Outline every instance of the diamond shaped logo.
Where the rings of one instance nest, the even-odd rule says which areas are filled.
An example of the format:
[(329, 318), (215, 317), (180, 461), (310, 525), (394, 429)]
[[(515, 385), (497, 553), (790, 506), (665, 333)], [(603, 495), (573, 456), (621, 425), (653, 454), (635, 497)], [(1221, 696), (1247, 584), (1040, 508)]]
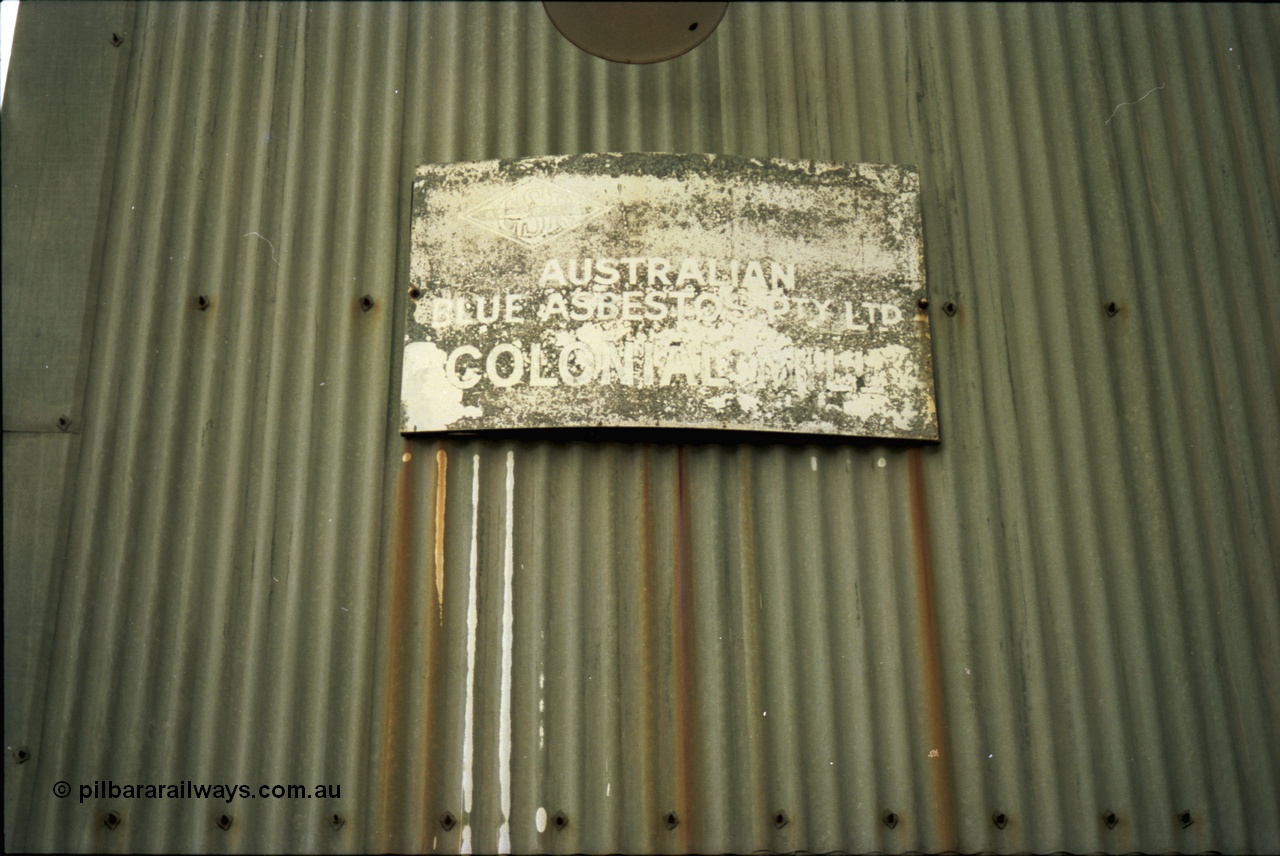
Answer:
[(533, 248), (552, 238), (577, 228), (603, 213), (609, 206), (554, 185), (540, 178), (529, 178), (468, 210), (461, 217), (467, 221), (527, 247)]

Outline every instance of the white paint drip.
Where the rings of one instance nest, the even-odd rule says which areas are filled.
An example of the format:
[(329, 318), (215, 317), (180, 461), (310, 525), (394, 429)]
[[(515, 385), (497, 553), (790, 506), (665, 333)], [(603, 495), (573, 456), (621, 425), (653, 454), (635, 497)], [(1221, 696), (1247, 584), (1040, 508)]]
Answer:
[(448, 462), (447, 453), (443, 448), (437, 451), (437, 468), (438, 474), (436, 528), (435, 537), (435, 579), (438, 603), (438, 620), (442, 625), (443, 619), (444, 548), (444, 515), (447, 480), (447, 466)]
[(606, 797), (610, 797), (611, 784), (612, 783), (606, 783)]
[[(464, 725), (462, 787), (463, 793), (463, 812), (469, 814), (471, 810), (473, 787), (474, 733), (474, 699), (476, 640), (478, 620), (477, 591), (478, 559), (478, 510), (480, 457), (477, 453), (473, 457), (472, 518), (467, 621), (467, 670)], [(468, 822), (464, 827), (461, 835), (460, 852), (466, 854), (471, 853), (470, 828)]]
[(811, 456), (811, 470), (817, 472), (818, 464), (816, 456)]
[(511, 803), (511, 699), (513, 632), (513, 510), (514, 488), (514, 453), (508, 450), (506, 464), (506, 474), (503, 613), (502, 624), (503, 646), (501, 668), (499, 750), (499, 768), (500, 800), (503, 820), (499, 830), (498, 851), (501, 855), (511, 853), (509, 822)]
[(536, 812), (535, 819), (536, 828), (539, 833), (544, 832), (546, 827), (547, 815), (546, 811), (544, 807), (539, 807)]
[(878, 468), (883, 468), (887, 466), (887, 462), (885, 458), (882, 457), (877, 460), (877, 464), (876, 464)]

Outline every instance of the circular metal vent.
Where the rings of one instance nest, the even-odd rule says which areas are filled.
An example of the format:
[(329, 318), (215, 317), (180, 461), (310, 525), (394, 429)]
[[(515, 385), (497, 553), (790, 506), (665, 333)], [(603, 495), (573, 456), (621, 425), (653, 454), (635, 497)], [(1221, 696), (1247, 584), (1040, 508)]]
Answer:
[(552, 22), (562, 35), (581, 50), (610, 61), (632, 64), (656, 63), (679, 56), (695, 48), (710, 36), (722, 19), (728, 6), (728, 2), (555, 2), (544, 0), (543, 6)]

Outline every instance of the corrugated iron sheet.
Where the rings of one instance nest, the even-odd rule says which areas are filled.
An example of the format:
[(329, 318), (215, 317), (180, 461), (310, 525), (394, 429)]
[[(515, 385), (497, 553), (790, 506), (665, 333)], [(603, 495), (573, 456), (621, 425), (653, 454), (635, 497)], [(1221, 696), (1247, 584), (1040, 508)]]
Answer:
[[(657, 66), (610, 65), (567, 44), (537, 4), (51, 4), (23, 4), (4, 106), (5, 848), (48, 851), (632, 851), (1274, 851), (1280, 848), (1280, 278), (1280, 14), (1274, 6), (734, 5), (698, 50)], [(400, 438), (397, 405), (411, 178), (418, 164), (595, 151), (668, 151), (919, 165), (942, 445), (726, 444), (673, 436), (438, 441)], [(340, 786), (336, 799), (78, 799), (93, 782)], [(56, 354), (52, 386), (34, 367)]]

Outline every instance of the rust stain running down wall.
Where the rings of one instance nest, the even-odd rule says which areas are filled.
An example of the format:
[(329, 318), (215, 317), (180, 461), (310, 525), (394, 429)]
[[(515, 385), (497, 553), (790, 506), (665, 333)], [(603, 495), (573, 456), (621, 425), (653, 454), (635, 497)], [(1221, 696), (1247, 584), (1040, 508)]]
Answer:
[(936, 826), (936, 841), (947, 842), (945, 849), (955, 849), (955, 811), (949, 767), (952, 748), (948, 739), (947, 710), (943, 689), (936, 612), (942, 606), (937, 602), (933, 580), (932, 543), (922, 453), (918, 448), (907, 451), (912, 537), (914, 552), (920, 628), (920, 645), (923, 657), (922, 676), (925, 682), (929, 745), (927, 764), (931, 772), (933, 819)]
[[(5, 524), (5, 848), (10, 851), (482, 852), (508, 841), (513, 852), (1269, 852), (1280, 850), (1280, 369), (1280, 80), (1280, 12), (1274, 6), (733, 4), (706, 43), (671, 62), (626, 66), (594, 58), (563, 40), (538, 4), (31, 4), (22, 7), (2, 115)], [(403, 438), (398, 432), (414, 174), (419, 165), (623, 151), (917, 167), (941, 444), (924, 448), (838, 440), (730, 444), (690, 434)], [(129, 799), (91, 790), (104, 781), (340, 785), (323, 799)]]

